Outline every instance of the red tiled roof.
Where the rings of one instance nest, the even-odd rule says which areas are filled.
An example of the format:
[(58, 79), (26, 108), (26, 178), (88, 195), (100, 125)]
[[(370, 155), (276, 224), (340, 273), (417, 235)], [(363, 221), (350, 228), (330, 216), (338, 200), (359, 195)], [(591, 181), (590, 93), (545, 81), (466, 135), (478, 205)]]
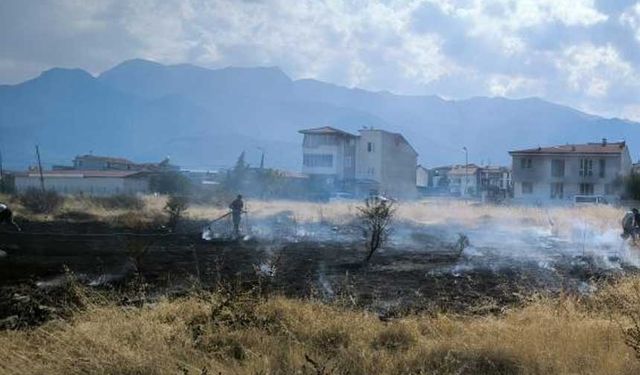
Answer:
[(339, 134), (348, 136), (355, 137), (355, 135), (329, 126), (325, 126), (323, 127), (322, 127), (307, 129), (300, 130), (299, 133), (306, 134)]
[(530, 149), (510, 151), (509, 153), (512, 154), (618, 154), (624, 151), (626, 144), (625, 142), (614, 142), (612, 143), (593, 143), (570, 145), (564, 145), (548, 147), (541, 147)]

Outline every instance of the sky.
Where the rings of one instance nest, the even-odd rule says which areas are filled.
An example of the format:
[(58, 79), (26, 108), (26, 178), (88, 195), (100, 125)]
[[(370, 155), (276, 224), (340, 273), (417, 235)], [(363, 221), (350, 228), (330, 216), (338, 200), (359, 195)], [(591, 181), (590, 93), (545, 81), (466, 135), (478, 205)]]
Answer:
[(0, 0), (0, 83), (13, 84), (35, 77), (42, 71), (54, 67), (80, 67), (95, 75), (125, 60), (143, 58), (167, 64), (188, 63), (211, 68), (231, 66), (278, 66), (293, 79), (312, 78), (345, 86), (415, 95), (437, 95), (450, 99), (462, 99), (475, 96), (538, 97), (595, 114), (640, 121), (640, 1), (614, 0), (411, 0), (400, 1), (277, 0)]

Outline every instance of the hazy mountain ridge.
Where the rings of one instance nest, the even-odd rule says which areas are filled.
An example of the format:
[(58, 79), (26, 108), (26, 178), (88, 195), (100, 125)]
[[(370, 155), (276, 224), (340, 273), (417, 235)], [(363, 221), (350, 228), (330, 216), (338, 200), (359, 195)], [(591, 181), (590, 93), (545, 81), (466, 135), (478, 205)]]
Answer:
[(0, 145), (5, 155), (5, 164), (11, 168), (19, 168), (33, 162), (33, 145), (39, 143), (47, 164), (61, 164), (80, 153), (109, 154), (147, 161), (170, 155), (176, 163), (191, 167), (208, 168), (232, 164), (241, 150), (247, 150), (249, 162), (257, 163), (259, 148), (265, 148), (267, 164), (297, 170), (301, 159), (299, 129), (329, 124), (354, 132), (364, 126), (375, 126), (403, 133), (420, 154), (420, 162), (430, 166), (463, 162), (462, 146), (468, 147), (471, 161), (479, 162), (508, 163), (508, 150), (540, 145), (595, 141), (605, 137), (612, 140), (625, 139), (630, 143), (634, 161), (640, 146), (640, 128), (637, 123), (615, 119), (605, 119), (535, 98), (517, 100), (479, 97), (459, 101), (445, 100), (436, 96), (407, 96), (347, 88), (310, 79), (293, 81), (278, 68), (229, 68), (214, 70), (188, 65), (167, 66), (144, 60), (130, 60), (94, 77), (80, 69), (53, 69), (32, 80), (11, 86), (0, 86)]

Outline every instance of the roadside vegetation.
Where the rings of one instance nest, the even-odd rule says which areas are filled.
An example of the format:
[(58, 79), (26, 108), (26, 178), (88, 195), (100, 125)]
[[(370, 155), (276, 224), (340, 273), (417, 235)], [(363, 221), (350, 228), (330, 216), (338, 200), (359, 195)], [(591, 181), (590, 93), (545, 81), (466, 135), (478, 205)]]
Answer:
[(289, 299), (256, 291), (241, 291), (228, 287), (210, 291), (196, 289), (186, 296), (132, 304), (107, 293), (90, 292), (76, 287), (67, 294), (70, 312), (37, 327), (0, 331), (0, 372), (8, 374), (94, 373), (109, 374), (466, 374), (635, 374), (640, 373), (634, 320), (640, 312), (640, 277), (630, 277), (606, 286), (590, 297), (533, 298), (521, 307), (506, 310), (496, 315), (453, 315), (449, 314), (413, 315), (381, 320), (375, 312), (351, 309), (339, 301), (329, 304), (311, 299)]

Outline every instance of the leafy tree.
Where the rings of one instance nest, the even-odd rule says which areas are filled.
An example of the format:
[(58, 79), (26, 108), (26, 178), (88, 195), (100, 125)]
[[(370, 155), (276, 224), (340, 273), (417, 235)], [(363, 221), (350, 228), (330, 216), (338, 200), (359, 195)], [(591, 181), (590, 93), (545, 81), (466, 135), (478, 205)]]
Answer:
[(366, 242), (367, 254), (365, 261), (368, 262), (376, 251), (386, 242), (390, 231), (390, 227), (395, 211), (393, 206), (393, 202), (375, 196), (366, 199), (364, 207), (358, 207), (359, 217), (362, 222), (363, 230)]
[(170, 171), (172, 172), (164, 172), (152, 175), (150, 179), (150, 189), (154, 192), (162, 194), (177, 195), (185, 195), (189, 194), (192, 188), (190, 179), (178, 172)]
[(0, 177), (0, 193), (10, 194), (14, 194), (15, 193), (15, 189), (14, 178), (12, 175), (5, 174)]
[(245, 153), (243, 150), (238, 158), (234, 168), (229, 171), (225, 182), (226, 188), (237, 191), (242, 189), (243, 182), (245, 181), (249, 169), (249, 165), (245, 161)]
[(624, 183), (625, 191), (627, 198), (630, 198), (634, 200), (640, 200), (640, 175), (636, 174), (632, 174), (625, 179)]

